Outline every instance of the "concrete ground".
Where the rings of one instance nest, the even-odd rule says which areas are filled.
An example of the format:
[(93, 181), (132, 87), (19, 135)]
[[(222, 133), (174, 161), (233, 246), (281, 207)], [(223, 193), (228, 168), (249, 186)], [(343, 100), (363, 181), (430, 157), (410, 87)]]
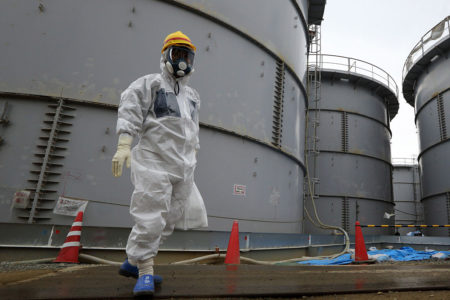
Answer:
[(404, 292), (393, 291), (385, 292), (370, 293), (358, 294), (347, 294), (335, 295), (305, 297), (301, 299), (318, 300), (362, 300), (360, 299), (369, 300), (428, 300), (446, 300), (450, 299), (450, 291), (440, 290), (438, 291), (434, 290), (429, 291), (416, 291)]
[[(331, 266), (276, 266), (242, 265), (157, 265), (154, 270), (164, 278), (163, 284), (157, 288), (154, 298), (193, 298), (214, 299), (218, 297), (245, 299), (250, 297), (258, 299), (284, 298), (305, 299), (450, 299), (450, 261), (438, 264), (402, 264)], [(23, 268), (4, 269), (0, 274), (0, 299), (133, 299), (132, 290), (136, 279), (123, 277), (117, 274), (118, 268), (114, 266), (54, 264), (48, 267), (31, 269)]]

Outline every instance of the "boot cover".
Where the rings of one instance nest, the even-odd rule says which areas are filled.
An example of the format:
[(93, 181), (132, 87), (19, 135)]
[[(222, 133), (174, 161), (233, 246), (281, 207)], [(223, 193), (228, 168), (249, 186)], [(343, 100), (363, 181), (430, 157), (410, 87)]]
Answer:
[(146, 296), (153, 295), (155, 290), (154, 281), (153, 275), (144, 275), (140, 277), (139, 277), (133, 291), (134, 296), (141, 296), (148, 295)]
[[(131, 265), (128, 261), (128, 259), (126, 259), (119, 269), (119, 274), (126, 277), (132, 277), (136, 278), (140, 277), (137, 275), (139, 274), (138, 267), (136, 266)], [(163, 280), (161, 276), (157, 275), (155, 275), (153, 276), (154, 280), (154, 283), (157, 284), (161, 284)]]

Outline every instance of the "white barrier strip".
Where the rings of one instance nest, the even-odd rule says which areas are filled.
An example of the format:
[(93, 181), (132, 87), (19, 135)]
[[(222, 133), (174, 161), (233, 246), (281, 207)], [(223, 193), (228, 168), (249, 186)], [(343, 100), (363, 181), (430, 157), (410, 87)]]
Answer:
[(81, 231), (70, 231), (67, 236), (81, 236)]
[(80, 246), (80, 242), (66, 242), (68, 243), (64, 243), (62, 247), (63, 248), (68, 247), (72, 247), (76, 246), (78, 247)]

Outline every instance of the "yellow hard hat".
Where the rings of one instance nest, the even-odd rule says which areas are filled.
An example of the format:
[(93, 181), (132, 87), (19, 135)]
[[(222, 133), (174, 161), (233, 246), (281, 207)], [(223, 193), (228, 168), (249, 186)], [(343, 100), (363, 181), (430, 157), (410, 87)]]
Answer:
[(161, 52), (162, 54), (169, 46), (176, 45), (182, 45), (186, 46), (190, 48), (194, 51), (196, 51), (196, 48), (192, 43), (189, 37), (184, 34), (181, 31), (177, 31), (168, 35), (167, 36), (164, 41), (164, 43)]

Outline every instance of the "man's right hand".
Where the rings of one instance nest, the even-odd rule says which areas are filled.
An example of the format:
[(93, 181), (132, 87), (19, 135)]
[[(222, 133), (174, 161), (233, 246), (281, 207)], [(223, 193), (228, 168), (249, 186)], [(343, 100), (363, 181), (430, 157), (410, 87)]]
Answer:
[(117, 145), (117, 150), (112, 160), (112, 172), (115, 177), (121, 177), (124, 162), (126, 161), (126, 165), (129, 169), (131, 165), (131, 146), (133, 139), (133, 137), (127, 134), (122, 134), (119, 136), (118, 147)]

